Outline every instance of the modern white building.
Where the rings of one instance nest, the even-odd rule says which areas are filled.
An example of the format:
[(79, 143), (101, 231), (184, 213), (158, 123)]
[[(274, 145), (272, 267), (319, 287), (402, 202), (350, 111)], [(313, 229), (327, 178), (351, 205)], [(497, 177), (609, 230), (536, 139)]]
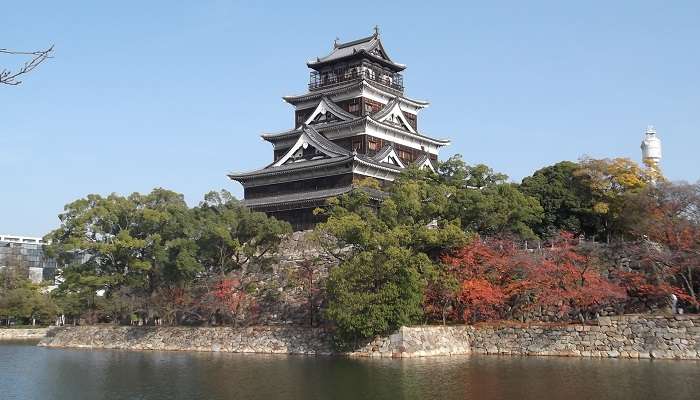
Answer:
[(56, 260), (45, 256), (42, 245), (47, 244), (40, 238), (0, 234), (0, 268), (11, 267), (15, 267), (26, 268), (30, 280), (35, 283), (39, 283), (45, 281), (53, 282), (56, 273), (57, 265)]

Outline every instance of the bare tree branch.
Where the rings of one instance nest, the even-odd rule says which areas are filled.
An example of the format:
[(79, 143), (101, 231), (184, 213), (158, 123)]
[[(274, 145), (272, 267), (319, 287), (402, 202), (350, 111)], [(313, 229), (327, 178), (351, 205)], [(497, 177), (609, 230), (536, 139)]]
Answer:
[(47, 59), (52, 58), (54, 46), (53, 45), (46, 50), (31, 52), (26, 52), (16, 51), (0, 48), (0, 54), (26, 56), (32, 56), (31, 60), (25, 62), (19, 70), (15, 71), (4, 68), (0, 70), (0, 84), (13, 85), (18, 85), (23, 82), (17, 78), (32, 71)]

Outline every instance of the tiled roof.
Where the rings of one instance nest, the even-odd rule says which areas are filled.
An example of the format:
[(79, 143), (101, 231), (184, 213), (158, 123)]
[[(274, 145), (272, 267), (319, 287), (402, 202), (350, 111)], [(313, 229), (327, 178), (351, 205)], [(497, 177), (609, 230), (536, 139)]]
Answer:
[(424, 153), (418, 157), (414, 162), (414, 164), (419, 165), (421, 165), (427, 161), (428, 161), (428, 157), (427, 153)]
[(355, 156), (355, 160), (359, 161), (361, 163), (367, 164), (380, 169), (388, 170), (392, 170), (396, 172), (400, 172), (404, 169), (402, 167), (387, 163), (380, 162), (371, 157), (359, 154)]
[(264, 197), (261, 198), (247, 199), (242, 202), (246, 206), (251, 207), (271, 205), (277, 205), (287, 203), (291, 203), (312, 202), (325, 199), (331, 197), (338, 196), (349, 192), (354, 188), (351, 186), (346, 186), (340, 188), (328, 189), (313, 191), (309, 191)]
[(446, 139), (438, 139), (434, 138), (418, 133), (413, 133), (401, 128), (382, 122), (376, 120), (370, 116), (364, 118), (377, 125), (400, 132), (403, 134), (421, 139), (432, 142), (440, 146), (450, 145), (450, 140)]
[[(322, 123), (314, 124), (313, 126), (317, 131), (322, 132), (330, 129), (343, 127), (347, 125), (351, 125), (354, 123), (362, 123), (365, 119), (362, 117), (356, 117), (355, 115), (354, 120), (344, 121), (335, 121), (326, 123)], [(279, 140), (300, 135), (303, 131), (303, 128), (298, 128), (276, 133), (265, 133), (260, 136), (265, 140), (273, 142)]]
[(304, 126), (302, 130), (308, 139), (309, 144), (325, 153), (327, 158), (287, 163), (277, 166), (273, 163), (261, 169), (240, 173), (232, 173), (228, 175), (231, 179), (240, 180), (244, 180), (256, 177), (286, 173), (293, 171), (342, 162), (352, 158), (352, 152), (327, 139), (315, 129), (310, 126)]
[[(314, 125), (315, 129), (319, 131), (324, 131), (328, 129), (344, 127), (346, 124), (363, 123), (371, 119), (373, 123), (402, 133), (403, 134), (432, 142), (440, 146), (449, 145), (451, 140), (445, 139), (437, 139), (418, 133), (412, 133), (396, 126), (378, 121), (371, 117), (366, 116), (364, 117), (358, 117), (354, 120), (350, 121), (332, 122), (334, 123)], [(302, 130), (298, 129), (276, 133), (270, 133), (261, 135), (263, 139), (272, 142), (301, 134)]]
[(358, 117), (345, 110), (332, 101), (327, 97), (323, 96), (320, 103), (324, 103), (325, 106), (332, 112), (337, 115), (342, 119), (349, 120), (357, 118)]
[(384, 107), (372, 115), (373, 119), (377, 120), (377, 121), (389, 114), (393, 108), (396, 104), (397, 100), (395, 97), (394, 99), (390, 100)]
[[(379, 36), (376, 34), (371, 36), (345, 43), (335, 44), (332, 52), (326, 56), (318, 58), (307, 63), (311, 67), (321, 65), (348, 57), (356, 55), (360, 53), (378, 61), (386, 64), (398, 71), (405, 69), (405, 65), (399, 64), (392, 61), (384, 49)], [(381, 57), (371, 53), (374, 49), (379, 49), (382, 55)]]
[(311, 126), (304, 127), (304, 131), (312, 143), (316, 148), (320, 148), (332, 153), (333, 156), (346, 156), (352, 153), (348, 150), (327, 139)]
[(250, 179), (264, 176), (284, 174), (317, 167), (332, 165), (352, 160), (352, 156), (346, 156), (344, 157), (337, 157), (288, 163), (279, 166), (275, 166), (272, 164), (260, 169), (246, 172), (241, 172), (239, 173), (233, 172), (228, 175), (230, 179), (244, 181)]
[(326, 189), (270, 196), (261, 198), (247, 199), (242, 201), (243, 205), (253, 208), (278, 205), (291, 204), (301, 205), (305, 203), (311, 203), (342, 195), (350, 192), (354, 190), (361, 190), (367, 193), (371, 199), (382, 200), (388, 195), (384, 192), (373, 189), (349, 185), (340, 188)]
[(430, 159), (426, 153), (424, 153), (414, 161), (414, 165), (421, 167), (424, 165), (429, 165), (430, 169), (435, 172), (436, 172), (435, 167)]
[(393, 149), (393, 146), (390, 144), (388, 144), (384, 146), (383, 145), (382, 149), (373, 156), (372, 159), (377, 162), (381, 162)]

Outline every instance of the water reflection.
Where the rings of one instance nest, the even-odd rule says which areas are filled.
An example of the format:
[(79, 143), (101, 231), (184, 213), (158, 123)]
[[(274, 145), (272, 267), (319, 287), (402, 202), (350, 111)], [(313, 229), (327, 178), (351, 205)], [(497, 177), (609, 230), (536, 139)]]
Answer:
[(473, 356), (395, 360), (387, 359), (355, 359), (274, 355), (247, 355), (216, 353), (135, 352), (117, 351), (63, 350), (38, 348), (24, 344), (2, 344), (0, 348), (0, 388), (5, 388), (0, 397), (10, 399), (427, 399), (526, 399), (564, 398), (568, 400), (591, 399), (693, 399), (700, 391), (700, 361), (671, 361)]

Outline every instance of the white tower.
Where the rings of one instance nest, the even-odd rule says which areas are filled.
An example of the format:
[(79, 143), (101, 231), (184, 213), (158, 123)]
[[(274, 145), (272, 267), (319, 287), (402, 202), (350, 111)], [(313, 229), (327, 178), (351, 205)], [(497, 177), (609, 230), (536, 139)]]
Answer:
[(641, 144), (642, 156), (642, 160), (649, 165), (658, 167), (662, 157), (661, 141), (657, 135), (655, 130), (653, 126), (649, 126), (645, 133), (645, 137)]

